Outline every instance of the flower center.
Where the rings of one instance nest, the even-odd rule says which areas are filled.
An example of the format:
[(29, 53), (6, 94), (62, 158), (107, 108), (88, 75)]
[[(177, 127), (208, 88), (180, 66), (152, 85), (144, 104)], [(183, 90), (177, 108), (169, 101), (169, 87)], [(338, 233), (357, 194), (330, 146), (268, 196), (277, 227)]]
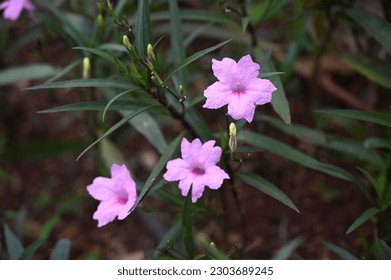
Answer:
[(199, 175), (203, 175), (205, 174), (205, 170), (199, 167), (195, 167), (192, 171), (193, 174)]
[(117, 197), (117, 203), (123, 205), (125, 205), (126, 204), (128, 200), (121, 197)]
[(243, 93), (243, 87), (240, 83), (236, 83), (236, 84), (233, 88), (233, 93), (239, 94)]

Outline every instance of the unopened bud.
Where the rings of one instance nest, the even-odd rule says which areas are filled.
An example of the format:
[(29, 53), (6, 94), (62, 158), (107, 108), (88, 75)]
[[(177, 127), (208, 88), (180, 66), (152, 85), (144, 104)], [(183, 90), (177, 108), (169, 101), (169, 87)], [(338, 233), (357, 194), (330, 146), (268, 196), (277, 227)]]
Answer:
[(83, 60), (83, 70), (82, 75), (83, 79), (88, 79), (90, 75), (91, 66), (90, 61), (88, 57), (85, 57)]
[(164, 84), (160, 78), (159, 76), (151, 75), (151, 79), (155, 84), (159, 86), (163, 86)]
[(150, 44), (148, 44), (147, 47), (147, 55), (149, 60), (153, 62), (157, 61), (156, 60), (156, 58), (153, 50), (153, 46)]
[(229, 127), (229, 143), (229, 147), (232, 153), (234, 153), (236, 151), (237, 147), (237, 139), (236, 135), (237, 135), (236, 125), (233, 123), (231, 123)]
[(104, 26), (104, 18), (102, 14), (99, 14), (97, 17), (97, 21), (99, 26), (102, 27)]
[(182, 85), (179, 85), (178, 87), (179, 95), (182, 96), (183, 96), (183, 94), (184, 90)]
[(209, 244), (211, 248), (216, 249), (216, 246), (214, 242), (210, 242), (210, 244)]
[(131, 44), (127, 35), (124, 35), (123, 38), (123, 44), (129, 52), (130, 51), (133, 49), (133, 48)]

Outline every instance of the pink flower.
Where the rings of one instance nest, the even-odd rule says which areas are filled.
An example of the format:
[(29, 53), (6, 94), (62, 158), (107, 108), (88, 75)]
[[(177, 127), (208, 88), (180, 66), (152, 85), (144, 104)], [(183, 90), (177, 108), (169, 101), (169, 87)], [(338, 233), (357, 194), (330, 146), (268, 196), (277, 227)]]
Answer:
[(14, 21), (18, 19), (23, 9), (26, 9), (30, 11), (34, 9), (34, 7), (32, 3), (28, 0), (6, 0), (0, 4), (0, 10), (4, 9), (4, 13), (3, 15), (4, 19), (8, 19)]
[(98, 220), (98, 227), (101, 227), (109, 223), (114, 220), (116, 216), (121, 220), (128, 216), (130, 210), (135, 203), (137, 195), (136, 189), (136, 185), (125, 165), (121, 165), (113, 164), (111, 168), (111, 177), (113, 178), (99, 177), (95, 178), (92, 184), (87, 186), (87, 190), (92, 197), (100, 201), (97, 211), (93, 214), (93, 219)]
[(203, 145), (199, 139), (195, 139), (190, 143), (187, 139), (183, 138), (181, 144), (181, 148), (182, 158), (175, 159), (168, 162), (166, 167), (167, 171), (163, 176), (165, 180), (172, 182), (175, 181), (179, 181), (179, 188), (181, 191), (183, 196), (187, 196), (192, 184), (192, 202), (194, 203), (202, 196), (205, 186), (207, 186), (212, 189), (217, 189), (221, 187), (224, 179), (230, 179), (227, 173), (219, 167), (215, 165), (220, 159), (223, 150), (219, 147), (214, 147), (215, 142), (214, 140), (208, 141)]
[(207, 99), (203, 107), (211, 109), (218, 109), (228, 104), (228, 113), (233, 119), (238, 120), (243, 118), (250, 122), (253, 120), (256, 105), (262, 105), (271, 101), (272, 97), (272, 92), (277, 89), (269, 80), (258, 78), (260, 65), (253, 62), (250, 55), (246, 55), (240, 59), (237, 63), (230, 58), (224, 58), (221, 62), (212, 58), (212, 68), (215, 76), (220, 80), (209, 86), (203, 93)]

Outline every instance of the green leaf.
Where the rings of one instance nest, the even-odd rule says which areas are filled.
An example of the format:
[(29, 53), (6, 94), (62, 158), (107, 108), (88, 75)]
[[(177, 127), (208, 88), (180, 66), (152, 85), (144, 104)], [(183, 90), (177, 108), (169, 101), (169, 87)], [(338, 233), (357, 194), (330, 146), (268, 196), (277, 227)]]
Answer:
[(190, 259), (194, 259), (194, 253), (195, 249), (192, 230), (192, 186), (191, 186), (186, 197), (184, 204), (183, 214), (182, 218), (182, 222), (184, 234), (184, 241), (187, 253), (188, 253)]
[(366, 161), (377, 165), (378, 166), (382, 166), (385, 164), (383, 159), (374, 151), (369, 150), (364, 147), (361, 143), (353, 140), (349, 138), (345, 138), (340, 136), (335, 135), (327, 134), (319, 130), (312, 129), (304, 126), (292, 124), (288, 126), (276, 119), (265, 116), (262, 116), (262, 120), (266, 121), (281, 131), (287, 134), (316, 145), (355, 157), (357, 159)]
[[(135, 203), (131, 210), (132, 211), (136, 208), (138, 204), (142, 201), (151, 190), (153, 188), (157, 188), (153, 186), (153, 185), (157, 178), (160, 173), (166, 165), (166, 164), (171, 158), (178, 146), (183, 137), (184, 133), (182, 133), (176, 137), (167, 147), (152, 171), (148, 177)], [(157, 185), (159, 186), (160, 184), (164, 184), (166, 183), (163, 179), (163, 182), (159, 182)]]
[(324, 241), (322, 241), (323, 245), (331, 251), (340, 257), (344, 260), (358, 260), (358, 258), (345, 249), (328, 242)]
[(349, 118), (359, 120), (370, 122), (385, 126), (391, 128), (391, 114), (387, 112), (382, 113), (378, 112), (374, 112), (372, 113), (355, 110), (345, 109), (331, 109), (327, 110), (315, 110), (316, 113), (322, 114), (326, 114), (332, 116), (336, 116)]
[(129, 114), (123, 118), (109, 129), (100, 137), (86, 148), (77, 158), (77, 160), (92, 147), (96, 144), (101, 140), (109, 135), (117, 129), (133, 118), (145, 111), (150, 110), (150, 109), (159, 106), (157, 105), (152, 105), (143, 108), (135, 112), (133, 112)]
[(365, 185), (354, 176), (345, 170), (333, 165), (320, 162), (317, 160), (299, 151), (294, 149), (287, 145), (281, 142), (266, 136), (259, 134), (247, 131), (242, 131), (237, 137), (246, 141), (250, 144), (258, 147), (267, 149), (276, 154), (280, 156), (302, 165), (308, 168), (322, 172), (338, 178), (350, 181), (354, 183), (368, 200), (368, 201), (372, 202), (371, 196)]
[(148, 44), (152, 44), (151, 22), (150, 18), (149, 5), (149, 1), (139, 0), (138, 3), (138, 7), (136, 19), (135, 42), (136, 48), (142, 57), (146, 57), (146, 49)]
[(162, 252), (168, 248), (168, 243), (172, 243), (177, 240), (180, 236), (182, 231), (182, 221), (181, 219), (177, 219), (172, 226), (167, 232), (156, 247), (156, 251), (153, 255), (153, 259), (157, 259)]
[(373, 137), (366, 139), (363, 144), (364, 146), (365, 147), (371, 149), (382, 148), (391, 150), (391, 141), (390, 139), (382, 138)]
[(57, 72), (54, 76), (47, 80), (45, 83), (50, 83), (55, 81), (61, 78), (67, 74), (75, 68), (79, 66), (82, 62), (82, 60), (80, 59), (73, 62)]
[(346, 232), (346, 234), (349, 234), (368, 220), (377, 214), (381, 212), (381, 210), (377, 208), (373, 207), (368, 209), (365, 212), (360, 215), (360, 217), (356, 219)]
[(374, 238), (374, 244), (373, 242), (374, 251), (376, 256), (376, 260), (390, 260), (391, 258), (391, 252), (390, 248), (387, 243), (383, 240), (379, 239), (378, 235), (376, 234)]
[(137, 87), (127, 82), (114, 80), (104, 79), (76, 79), (74, 80), (62, 81), (42, 84), (23, 89), (26, 90), (36, 90), (43, 89), (64, 88), (68, 88), (89, 87), (96, 87), (100, 88), (105, 87), (111, 88), (128, 89), (138, 88)]
[[(179, 65), (184, 62), (186, 57), (185, 50), (183, 42), (183, 37), (181, 27), (180, 16), (179, 18), (180, 13), (177, 2), (177, 0), (169, 0), (170, 22), (170, 32), (171, 52), (171, 56), (172, 60), (175, 65)], [(186, 89), (187, 87), (187, 72), (185, 67), (178, 72), (179, 83)]]
[(300, 212), (296, 206), (292, 201), (292, 200), (273, 184), (259, 176), (249, 173), (239, 172), (237, 174), (240, 179), (246, 183), (254, 187), (269, 196), (279, 201), (297, 212), (300, 213)]
[(248, 16), (244, 17), (241, 18), (241, 23), (243, 35), (245, 33), (248, 26), (250, 22), (250, 17)]
[(344, 63), (370, 80), (371, 80), (388, 89), (391, 89), (391, 81), (389, 78), (391, 75), (391, 69), (390, 64), (384, 61), (374, 58), (367, 57), (361, 56), (355, 56), (352, 55), (348, 56), (343, 56), (341, 59)]
[(87, 47), (75, 47), (72, 49), (80, 50), (84, 50), (88, 52), (92, 53), (96, 55), (104, 58), (109, 61), (113, 63), (116, 63), (117, 61), (117, 59), (111, 55), (106, 52), (103, 51), (98, 49)]
[(287, 260), (298, 247), (304, 242), (305, 238), (305, 237), (301, 235), (290, 241), (283, 246), (272, 258), (274, 260)]
[(102, 121), (104, 121), (105, 117), (107, 111), (114, 102), (123, 96), (133, 91), (137, 90), (137, 88), (135, 88), (133, 89), (127, 90), (120, 93), (119, 93), (109, 100), (106, 105), (103, 111), (102, 116)]
[(16, 260), (20, 259), (22, 255), (24, 250), (23, 246), (19, 240), (12, 231), (7, 224), (4, 224), (4, 231), (5, 241), (10, 260)]
[(269, 150), (263, 148), (252, 146), (238, 146), (236, 150), (236, 152), (241, 153), (251, 153), (264, 152), (268, 152)]
[(114, 143), (107, 138), (103, 138), (99, 143), (99, 147), (100, 155), (107, 168), (110, 169), (113, 163), (114, 164), (115, 163), (120, 165), (125, 164), (127, 163), (122, 152), (116, 147)]
[[(270, 76), (270, 80), (275, 86), (278, 89), (272, 93), (272, 99), (271, 103), (274, 110), (288, 126), (291, 122), (291, 117), (289, 105), (288, 101), (287, 101), (285, 92), (281, 80), (278, 75)], [(270, 59), (266, 65), (261, 65), (262, 69), (267, 73), (269, 72), (276, 73), (275, 67), (272, 61)], [(260, 48), (254, 49), (254, 53), (256, 61), (261, 61), (267, 54)]]
[(174, 67), (164, 80), (164, 84), (166, 82), (176, 73), (196, 60), (209, 53), (219, 48), (227, 43), (232, 40), (228, 40), (214, 46), (203, 50), (196, 53), (185, 59), (185, 61), (181, 64)]
[(69, 258), (71, 243), (71, 241), (67, 239), (60, 239), (56, 244), (53, 250), (50, 255), (50, 260), (68, 260)]
[[(229, 25), (238, 26), (238, 24), (233, 17), (228, 16), (224, 14), (218, 13), (208, 10), (190, 9), (192, 10), (181, 9), (179, 16), (180, 16), (181, 20), (198, 21), (227, 24)], [(151, 14), (151, 20), (156, 21), (169, 20), (171, 15), (165, 11), (155, 12)]]
[[(136, 118), (132, 118), (129, 122), (132, 126), (148, 140), (150, 144), (154, 146), (158, 151), (161, 155), (165, 151), (167, 144), (163, 134), (159, 126), (154, 119), (154, 118), (147, 113), (142, 113)], [(157, 105), (153, 108), (161, 109), (161, 105)]]
[(356, 5), (350, 9), (345, 12), (359, 25), (368, 32), (368, 34), (374, 38), (386, 49), (389, 54), (391, 54), (391, 24), (376, 14), (361, 8)]
[(34, 242), (30, 245), (24, 250), (22, 256), (19, 258), (24, 260), (28, 260), (32, 259), (33, 256), (37, 249), (39, 249), (47, 240), (47, 238), (46, 237), (42, 237)]
[[(60, 112), (79, 111), (102, 111), (106, 108), (108, 101), (90, 101), (88, 102), (82, 102), (70, 104), (63, 105), (50, 109), (40, 111), (37, 113), (56, 113)], [(135, 101), (118, 101), (118, 100), (107, 109), (109, 110), (122, 111), (126, 112), (127, 111), (134, 111), (144, 107), (148, 106), (148, 104), (143, 102)]]
[(50, 77), (56, 74), (59, 70), (48, 64), (40, 63), (32, 64), (21, 66), (17, 66), (0, 71), (0, 85), (7, 85), (22, 81), (34, 80), (46, 78)]

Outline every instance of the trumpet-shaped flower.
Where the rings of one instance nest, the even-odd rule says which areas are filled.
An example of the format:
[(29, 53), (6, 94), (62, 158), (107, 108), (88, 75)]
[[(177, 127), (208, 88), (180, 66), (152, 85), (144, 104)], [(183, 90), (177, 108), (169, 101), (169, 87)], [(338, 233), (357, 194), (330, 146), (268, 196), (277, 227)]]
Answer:
[(192, 184), (192, 202), (194, 203), (201, 197), (206, 186), (212, 189), (217, 189), (221, 187), (224, 179), (229, 179), (228, 174), (222, 169), (216, 165), (220, 158), (223, 150), (219, 147), (214, 147), (215, 142), (214, 140), (208, 141), (203, 145), (199, 139), (194, 140), (190, 143), (187, 139), (183, 138), (181, 144), (181, 148), (182, 158), (171, 160), (166, 164), (167, 172), (163, 175), (164, 179), (171, 182), (175, 181), (179, 181), (179, 188), (183, 196), (187, 196)]
[(32, 3), (28, 0), (6, 0), (0, 4), (0, 10), (4, 10), (4, 11), (3, 15), (4, 19), (8, 19), (14, 21), (18, 19), (23, 9), (31, 10), (35, 9)]
[(111, 178), (102, 177), (98, 177), (94, 179), (92, 184), (87, 186), (87, 190), (92, 197), (101, 202), (93, 216), (93, 219), (98, 220), (98, 227), (101, 227), (113, 221), (117, 217), (121, 220), (127, 217), (136, 200), (137, 194), (136, 189), (136, 185), (125, 165), (121, 165), (113, 164), (111, 168)]
[(272, 97), (272, 93), (277, 88), (267, 79), (262, 79), (258, 78), (260, 65), (252, 61), (251, 55), (246, 55), (240, 59), (237, 63), (230, 58), (224, 58), (221, 62), (212, 58), (212, 68), (215, 76), (217, 77), (218, 81), (208, 87), (204, 92), (206, 98), (206, 102), (202, 107), (212, 109), (218, 109), (228, 104), (228, 113), (233, 119), (238, 120), (243, 118), (250, 122), (253, 120), (256, 105), (262, 105), (271, 101)]

